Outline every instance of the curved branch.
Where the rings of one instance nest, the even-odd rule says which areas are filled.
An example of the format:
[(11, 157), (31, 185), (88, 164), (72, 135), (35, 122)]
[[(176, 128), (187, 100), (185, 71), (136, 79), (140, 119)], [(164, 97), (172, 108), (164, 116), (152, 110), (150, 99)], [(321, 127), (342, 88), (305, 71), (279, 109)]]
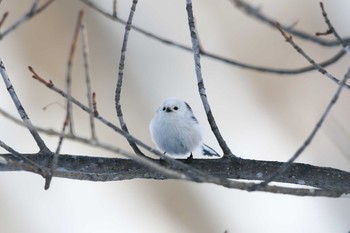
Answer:
[(192, 0), (186, 0), (186, 8), (188, 17), (188, 21), (193, 53), (195, 65), (195, 69), (197, 80), (199, 94), (203, 104), (207, 117), (211, 129), (215, 136), (225, 156), (234, 156), (230, 150), (230, 149), (223, 138), (217, 125), (207, 98), (207, 96), (201, 70), (200, 57), (200, 48), (195, 25), (192, 7)]
[[(250, 64), (242, 62), (232, 59), (221, 56), (201, 49), (200, 52), (201, 55), (235, 66), (246, 69), (251, 70), (268, 73), (277, 74), (290, 75), (299, 74), (315, 70), (315, 67), (311, 66), (301, 67), (302, 68), (289, 69), (285, 68), (281, 69)], [(192, 52), (192, 48), (189, 46), (183, 45), (177, 42), (167, 39), (155, 34), (134, 25), (130, 25), (132, 29), (150, 38), (165, 44), (181, 49), (185, 51)], [(126, 25), (127, 22), (113, 15), (106, 12), (88, 0), (80, 0), (84, 3), (101, 14), (108, 18), (121, 24)], [(344, 51), (340, 51), (332, 57), (321, 62), (320, 63), (321, 66), (326, 67), (333, 64), (345, 55)]]
[[(230, 0), (237, 8), (258, 21), (258, 22), (262, 22), (272, 27), (275, 27), (276, 20), (271, 18), (266, 15), (263, 14), (258, 7), (254, 7), (247, 3), (243, 0)], [(293, 35), (305, 40), (318, 44), (322, 46), (332, 47), (337, 46), (341, 44), (338, 40), (326, 40), (321, 38), (304, 32), (299, 30), (294, 29), (291, 27), (286, 26), (282, 26), (283, 30)], [(344, 38), (343, 40), (348, 43), (350, 42), (350, 38)]]
[(35, 1), (32, 5), (28, 12), (21, 18), (16, 22), (1, 33), (0, 34), (0, 40), (1, 40), (7, 35), (14, 30), (23, 23), (27, 21), (40, 13), (47, 8), (50, 4), (54, 2), (54, 0), (47, 0), (46, 2), (39, 7), (38, 6), (38, 1)]
[[(119, 66), (118, 78), (117, 83), (115, 94), (115, 106), (117, 114), (120, 124), (121, 128), (128, 133), (129, 133), (128, 128), (124, 120), (123, 114), (122, 112), (120, 100), (123, 80), (124, 70), (125, 54), (127, 49), (127, 45), (129, 33), (131, 28), (133, 18), (136, 7), (138, 1), (137, 0), (133, 0), (129, 15), (129, 17), (125, 27), (124, 37), (121, 52)], [(127, 139), (130, 145), (136, 154), (143, 155), (144, 155), (133, 140)]]

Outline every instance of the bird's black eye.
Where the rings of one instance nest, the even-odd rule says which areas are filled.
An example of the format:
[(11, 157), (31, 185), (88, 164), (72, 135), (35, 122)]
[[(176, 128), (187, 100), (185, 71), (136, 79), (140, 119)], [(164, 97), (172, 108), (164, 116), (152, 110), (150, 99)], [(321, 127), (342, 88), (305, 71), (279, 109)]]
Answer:
[(165, 111), (166, 110), (166, 106), (165, 108), (164, 106), (162, 110)]
[(174, 110), (178, 110), (179, 109), (176, 105), (174, 108)]

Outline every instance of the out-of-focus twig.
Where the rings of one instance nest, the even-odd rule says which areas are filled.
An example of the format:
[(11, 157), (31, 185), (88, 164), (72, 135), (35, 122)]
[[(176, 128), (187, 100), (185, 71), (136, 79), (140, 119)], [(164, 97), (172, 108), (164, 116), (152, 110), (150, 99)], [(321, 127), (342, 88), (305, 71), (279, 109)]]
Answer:
[(12, 25), (10, 26), (0, 34), (0, 40), (2, 39), (19, 26), (23, 23), (27, 21), (33, 17), (37, 15), (47, 8), (50, 4), (54, 2), (54, 0), (48, 0), (39, 7), (38, 6), (38, 1), (35, 1), (31, 6), (28, 12), (22, 17)]
[[(275, 68), (256, 65), (246, 63), (236, 60), (224, 57), (207, 51), (203, 48), (205, 46), (201, 45), (200, 54), (207, 57), (235, 66), (250, 70), (261, 72), (283, 75), (292, 75), (299, 74), (315, 70), (315, 66), (308, 66), (294, 69), (280, 68)], [(179, 43), (162, 37), (156, 34), (152, 33), (133, 24), (131, 27), (134, 30), (150, 38), (170, 46), (181, 49), (185, 51), (192, 52), (192, 48), (189, 46), (183, 45)], [(111, 14), (105, 11), (89, 0), (80, 0), (84, 3), (101, 14), (108, 18), (121, 24), (126, 25), (127, 22), (122, 19), (115, 17)], [(333, 64), (343, 57), (345, 53), (341, 50), (330, 58), (320, 63), (321, 66), (325, 67)]]
[(347, 53), (350, 53), (349, 42), (350, 41), (347, 41), (343, 40), (334, 28), (331, 22), (328, 17), (327, 12), (325, 10), (324, 5), (321, 1), (320, 3), (320, 7), (321, 7), (322, 14), (328, 27), (327, 33), (328, 32), (333, 33), (333, 34), (339, 42), (343, 47), (346, 52), (347, 50)]
[(92, 94), (92, 102), (93, 112), (93, 116), (98, 116), (99, 114), (97, 108), (96, 94), (94, 91)]
[(10, 12), (5, 12), (3, 16), (0, 21), (0, 28), (1, 28), (9, 13)]
[[(295, 43), (291, 35), (288, 35), (283, 29), (279, 23), (277, 21), (276, 25), (277, 29), (281, 32), (282, 35), (291, 46), (299, 53), (313, 66), (323, 75), (340, 85), (341, 81), (337, 78), (331, 74), (324, 68), (319, 64), (314, 61), (311, 57), (304, 52), (302, 48)], [(350, 90), (350, 85), (346, 84), (345, 83), (345, 87)]]
[(94, 118), (93, 107), (91, 84), (90, 66), (89, 63), (89, 50), (87, 33), (85, 24), (83, 22), (81, 25), (81, 36), (82, 40), (83, 56), (84, 62), (85, 78), (85, 82), (87, 90), (87, 95), (88, 105), (90, 109), (91, 113), (90, 114), (90, 122), (91, 136), (92, 140), (97, 140)]
[[(289, 169), (291, 165), (303, 152), (309, 145), (321, 127), (323, 123), (329, 114), (331, 109), (336, 103), (338, 99), (341, 92), (346, 85), (346, 83), (350, 76), (350, 67), (342, 80), (341, 80), (337, 89), (335, 93), (328, 104), (319, 120), (317, 122), (313, 129), (302, 145), (301, 145), (289, 160), (285, 163), (272, 175), (266, 179), (262, 182), (254, 186), (253, 185), (253, 189), (259, 189), (265, 186), (279, 176)], [(316, 63), (292, 40), (292, 36), (288, 36), (287, 34), (279, 24), (277, 24), (277, 28), (278, 28), (285, 39), (289, 43), (301, 54), (313, 65), (318, 68), (320, 66)], [(327, 75), (328, 73), (324, 68), (322, 74)], [(335, 29), (332, 29), (334, 34)]]
[[(71, 86), (72, 78), (72, 74), (73, 60), (75, 52), (77, 42), (81, 25), (84, 12), (82, 11), (84, 10), (80, 10), (74, 32), (73, 38), (71, 44), (70, 51), (67, 64), (66, 79), (66, 90), (68, 95), (71, 95), (71, 91), (72, 87)], [(67, 100), (66, 105), (66, 118), (68, 119), (69, 125), (69, 133), (74, 134), (73, 120), (72, 111), (72, 106), (71, 102)], [(66, 121), (66, 120), (67, 119), (63, 120)]]
[(113, 17), (117, 18), (117, 0), (113, 0), (113, 15), (112, 13)]
[[(272, 18), (262, 13), (259, 7), (254, 7), (245, 1), (243, 0), (228, 0), (235, 5), (237, 9), (241, 10), (246, 14), (251, 17), (255, 19), (259, 22), (264, 23), (272, 27), (276, 27), (275, 26), (276, 19), (272, 19)], [(324, 46), (334, 47), (339, 45), (340, 44), (338, 40), (326, 40), (313, 35), (293, 28), (294, 27), (286, 26), (281, 26), (282, 29), (288, 33), (299, 38), (310, 41), (319, 45)], [(344, 38), (345, 41), (350, 42), (350, 38)]]

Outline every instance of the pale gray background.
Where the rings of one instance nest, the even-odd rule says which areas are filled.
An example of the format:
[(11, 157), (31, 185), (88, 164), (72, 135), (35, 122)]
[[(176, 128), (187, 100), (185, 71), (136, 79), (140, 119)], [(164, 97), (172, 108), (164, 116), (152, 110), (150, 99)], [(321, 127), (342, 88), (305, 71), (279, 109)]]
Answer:
[[(118, 182), (98, 183), (54, 178), (50, 190), (44, 191), (44, 181), (40, 176), (22, 172), (0, 173), (0, 231), (8, 233), (67, 232), (101, 233), (118, 232), (225, 232), (316, 232), (320, 233), (333, 232), (345, 233), (350, 230), (350, 202), (348, 198), (340, 199), (299, 197), (262, 193), (249, 193), (207, 184), (194, 184), (182, 181), (156, 181), (138, 180)], [(337, 87), (333, 82), (316, 72), (295, 76), (264, 74), (245, 70), (202, 57), (203, 75), (212, 109), (224, 137), (235, 155), (246, 158), (283, 161), (288, 159), (302, 143), (322, 113)], [(88, 29), (93, 90), (97, 92), (99, 113), (117, 123), (114, 107), (114, 94), (121, 43), (124, 27), (109, 20), (77, 1), (57, 0), (50, 8), (24, 25), (0, 42), (0, 54), (18, 94), (35, 125), (60, 129), (64, 116), (64, 100), (31, 78), (27, 66), (32, 65), (39, 74), (63, 88), (69, 48), (79, 8), (85, 9), (85, 19)], [(165, 97), (175, 96), (188, 101), (206, 130), (205, 141), (219, 151), (218, 146), (208, 126), (197, 91), (192, 54), (154, 41), (132, 30), (126, 60), (124, 89), (122, 95), (123, 110), (131, 132), (146, 143), (152, 144), (148, 130), (148, 125), (157, 107)], [(285, 42), (279, 32), (257, 22), (238, 11), (226, 0), (217, 1), (195, 0), (194, 11), (201, 41), (206, 50), (249, 63), (279, 68), (294, 68), (309, 64)], [(349, 90), (345, 90), (312, 144), (298, 161), (350, 170)], [(139, 1), (134, 20), (136, 25), (175, 41), (190, 45), (185, 5), (185, 1), (157, 0)], [(297, 28), (313, 33), (326, 29), (317, 1), (271, 1), (253, 1), (267, 14), (287, 24), (292, 24), (298, 21)], [(37, 152), (34, 141), (26, 130), (0, 116), (0, 139), (20, 152)], [(349, 1), (326, 0), (325, 4), (331, 20), (342, 36), (349, 36)], [(0, 7), (0, 14), (10, 10), (10, 15), (3, 28), (14, 22), (29, 8), (31, 1), (4, 0)], [(79, 44), (74, 65), (74, 95), (85, 102), (81, 49)], [(335, 53), (338, 49), (324, 49), (307, 42), (295, 39), (316, 61), (322, 61)], [(62, 153), (69, 153), (114, 156), (109, 153), (78, 144), (64, 142)], [(99, 139), (130, 150), (123, 138), (98, 124), (98, 135)], [(74, 114), (78, 135), (89, 135), (88, 116), (75, 108)], [(3, 84), (0, 84), (0, 107), (17, 114)], [(328, 70), (341, 79), (349, 66), (349, 58), (345, 57), (337, 64)], [(131, 1), (118, 1), (118, 13), (123, 19), (127, 18)], [(58, 139), (44, 137), (50, 148), (54, 150)], [(105, 9), (111, 9), (111, 1), (104, 0), (100, 4), (105, 4)], [(58, 101), (45, 111), (42, 107)]]

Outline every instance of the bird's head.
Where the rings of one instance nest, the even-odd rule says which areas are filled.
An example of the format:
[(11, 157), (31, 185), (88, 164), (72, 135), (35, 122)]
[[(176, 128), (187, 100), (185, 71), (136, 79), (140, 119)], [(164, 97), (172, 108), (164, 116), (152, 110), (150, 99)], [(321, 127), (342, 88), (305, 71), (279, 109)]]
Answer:
[(169, 98), (164, 101), (158, 110), (159, 113), (165, 115), (177, 116), (181, 116), (192, 115), (192, 111), (190, 107), (187, 103), (182, 100), (174, 98)]

